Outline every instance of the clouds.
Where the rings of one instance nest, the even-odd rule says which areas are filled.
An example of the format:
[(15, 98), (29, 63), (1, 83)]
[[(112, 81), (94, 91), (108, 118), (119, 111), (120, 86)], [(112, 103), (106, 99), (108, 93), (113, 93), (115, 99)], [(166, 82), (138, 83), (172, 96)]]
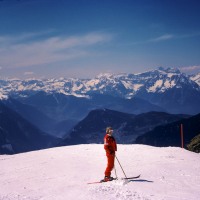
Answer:
[(195, 73), (200, 71), (200, 65), (193, 65), (195, 66), (191, 66), (181, 67), (181, 70), (186, 73), (191, 73), (189, 74), (194, 73)]
[(165, 34), (163, 35), (162, 35), (156, 38), (148, 40), (150, 41), (148, 42), (157, 42), (169, 40), (174, 38), (175, 36), (171, 34)]
[(181, 35), (175, 34), (167, 34), (167, 33), (157, 37), (149, 40), (149, 42), (159, 42), (175, 39), (180, 39), (191, 38), (200, 36), (200, 32), (194, 32), (196, 33), (184, 34), (179, 34)]
[(113, 35), (109, 34), (100, 32), (92, 32), (84, 35), (74, 36), (58, 36), (46, 37), (45, 39), (37, 38), (37, 37), (43, 35), (40, 33), (29, 33), (14, 37), (0, 36), (0, 65), (9, 68), (25, 67), (30, 66), (46, 64), (78, 58), (90, 55), (90, 48), (94, 48), (102, 44), (111, 40)]
[[(22, 76), (26, 76), (53, 75), (67, 73), (65, 74), (71, 73), (72, 75), (83, 74), (87, 71), (98, 72), (111, 66), (109, 69), (112, 71), (120, 69), (123, 65), (123, 70), (132, 69), (132, 68), (136, 69), (137, 66), (159, 66), (174, 66), (170, 63), (176, 62), (175, 66), (180, 65), (185, 66), (184, 62), (181, 63), (168, 55), (162, 53), (162, 49), (156, 52), (156, 46), (160, 47), (167, 44), (167, 41), (179, 39), (199, 36), (199, 33), (178, 35), (169, 33), (161, 34), (156, 37), (138, 41), (135, 43), (126, 43), (125, 45), (117, 46), (115, 44), (124, 42), (123, 37), (119, 33), (111, 34), (107, 32), (89, 32), (85, 34), (64, 35), (60, 35), (54, 30), (48, 30), (50, 31), (27, 33), (23, 33), (16, 36), (0, 35), (0, 69), (2, 74), (12, 74), (16, 75), (16, 72)], [(192, 68), (184, 69), (184, 71), (191, 74)], [(170, 55), (177, 53), (173, 49), (168, 51)], [(195, 59), (192, 63), (198, 63)], [(157, 43), (162, 43), (158, 45)], [(153, 64), (151, 63), (153, 59)], [(193, 69), (193, 71), (198, 69)]]
[(184, 34), (174, 34), (170, 33), (172, 34), (167, 33), (161, 34), (157, 36), (156, 36), (153, 38), (146, 39), (138, 41), (126, 43), (125, 45), (129, 46), (136, 45), (150, 45), (154, 43), (156, 44), (157, 43), (161, 43), (173, 40), (179, 40), (184, 39), (182, 40), (189, 38), (196, 38), (200, 36), (200, 32), (198, 31), (196, 32), (186, 34), (182, 33)]
[(28, 72), (24, 72), (25, 77), (26, 76), (33, 75), (36, 73), (29, 71)]

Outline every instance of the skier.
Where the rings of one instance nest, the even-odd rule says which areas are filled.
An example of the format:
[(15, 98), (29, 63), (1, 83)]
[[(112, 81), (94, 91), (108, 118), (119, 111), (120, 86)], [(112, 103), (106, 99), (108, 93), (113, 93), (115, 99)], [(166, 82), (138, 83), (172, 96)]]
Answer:
[(107, 168), (106, 166), (104, 181), (112, 181), (113, 179), (114, 178), (110, 176), (111, 174), (112, 169), (114, 168), (115, 152), (116, 150), (117, 152), (117, 146), (115, 138), (112, 136), (113, 132), (112, 127), (107, 127), (106, 130), (106, 134), (104, 138), (104, 148), (106, 152), (107, 160)]

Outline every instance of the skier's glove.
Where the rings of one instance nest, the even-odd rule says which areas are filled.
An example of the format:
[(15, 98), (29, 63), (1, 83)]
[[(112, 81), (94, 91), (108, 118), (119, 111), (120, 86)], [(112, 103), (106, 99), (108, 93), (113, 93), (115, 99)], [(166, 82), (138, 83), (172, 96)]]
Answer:
[(115, 151), (110, 151), (110, 155), (115, 155)]

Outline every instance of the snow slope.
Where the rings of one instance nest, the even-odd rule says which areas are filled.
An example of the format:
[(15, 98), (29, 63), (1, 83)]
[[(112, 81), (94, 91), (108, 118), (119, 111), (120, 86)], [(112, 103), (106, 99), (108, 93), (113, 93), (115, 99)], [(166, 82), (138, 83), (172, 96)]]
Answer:
[[(141, 178), (128, 183), (121, 180), (100, 184), (88, 185), (87, 182), (96, 181), (102, 178), (106, 163), (105, 153), (102, 145), (94, 144), (90, 145), (82, 145), (62, 147), (9, 156), (5, 155), (0, 155), (0, 200), (74, 200), (101, 200), (139, 200), (195, 200), (199, 199), (200, 193), (200, 155), (188, 151), (180, 148), (171, 147), (165, 148), (159, 148), (141, 145), (118, 145), (118, 151), (117, 155), (128, 177), (141, 174)], [(124, 177), (118, 164), (116, 163), (117, 173), (119, 177)]]

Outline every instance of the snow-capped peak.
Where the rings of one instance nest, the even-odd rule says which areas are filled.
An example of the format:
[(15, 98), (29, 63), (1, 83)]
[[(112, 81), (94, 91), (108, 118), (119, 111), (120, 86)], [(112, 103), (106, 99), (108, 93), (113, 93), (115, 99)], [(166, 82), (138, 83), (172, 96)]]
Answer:
[(162, 72), (168, 73), (179, 74), (181, 73), (179, 69), (177, 68), (169, 68), (171, 67), (167, 68), (159, 67), (158, 70)]
[(23, 80), (15, 79), (1, 80), (0, 89), (2, 95), (6, 95), (25, 92), (27, 96), (33, 92), (42, 91), (49, 93), (55, 92), (58, 93), (62, 93), (66, 95), (74, 95), (80, 97), (88, 97), (89, 94), (96, 93), (105, 94), (123, 97), (124, 98), (131, 98), (135, 95), (141, 91), (145, 91), (151, 93), (162, 93), (172, 88), (182, 88), (187, 85), (189, 88), (200, 91), (199, 74), (195, 76), (190, 77), (182, 73), (176, 68), (164, 68), (160, 67), (155, 70), (150, 71), (137, 74), (125, 74), (127, 73), (114, 74), (108, 73), (100, 74), (96, 77), (92, 79), (65, 78), (38, 79), (31, 79)]
[(200, 72), (194, 75), (192, 75), (191, 74), (190, 79), (194, 81), (200, 86)]
[(1, 92), (0, 90), (0, 100), (3, 100), (8, 99), (8, 96), (2, 93)]
[(113, 74), (111, 73), (101, 73), (96, 76), (97, 79), (101, 79), (106, 78), (107, 79), (113, 77)]

